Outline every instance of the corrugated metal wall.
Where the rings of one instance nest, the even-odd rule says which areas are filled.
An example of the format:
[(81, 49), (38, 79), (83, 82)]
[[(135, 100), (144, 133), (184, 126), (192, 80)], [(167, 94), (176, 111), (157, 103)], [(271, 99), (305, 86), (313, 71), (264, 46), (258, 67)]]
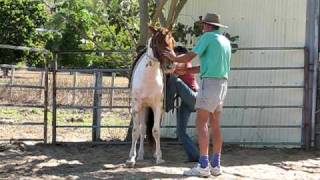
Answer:
[[(237, 51), (232, 57), (232, 70), (230, 74), (229, 87), (224, 109), (222, 122), (224, 141), (231, 143), (238, 143), (260, 145), (282, 145), (299, 146), (301, 143), (303, 114), (304, 76), (304, 50), (297, 48), (290, 49), (290, 47), (305, 47), (306, 13), (306, 0), (189, 0), (179, 17), (178, 22), (191, 25), (197, 20), (200, 15), (205, 16), (205, 12), (215, 12), (221, 14), (222, 22), (230, 27), (226, 31), (232, 34), (240, 36), (239, 47), (248, 49)], [(168, 113), (162, 125), (167, 126), (175, 125), (175, 115)], [(175, 137), (175, 129), (162, 128), (162, 134), (165, 136)], [(263, 47), (285, 47), (277, 50), (264, 49)], [(194, 125), (195, 114), (193, 114), (190, 120), (190, 126)], [(195, 136), (194, 128), (188, 130)], [(259, 47), (263, 49), (250, 49)]]

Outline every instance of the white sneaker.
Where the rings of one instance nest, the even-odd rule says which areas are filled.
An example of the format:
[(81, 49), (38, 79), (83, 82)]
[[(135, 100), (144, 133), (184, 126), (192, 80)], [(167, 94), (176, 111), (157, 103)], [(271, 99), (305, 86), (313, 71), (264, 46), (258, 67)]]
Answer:
[(187, 171), (184, 171), (183, 175), (188, 176), (194, 176), (205, 177), (209, 177), (210, 175), (210, 168), (208, 164), (208, 167), (204, 168), (201, 168), (200, 164), (198, 163), (196, 166)]
[(210, 171), (211, 175), (216, 176), (222, 175), (221, 174), (221, 170), (219, 166), (215, 167), (212, 167), (210, 164)]

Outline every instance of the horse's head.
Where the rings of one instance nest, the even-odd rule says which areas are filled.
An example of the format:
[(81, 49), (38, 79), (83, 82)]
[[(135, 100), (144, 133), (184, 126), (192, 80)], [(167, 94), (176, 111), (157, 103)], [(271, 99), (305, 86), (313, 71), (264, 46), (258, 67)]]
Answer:
[(166, 28), (161, 27), (163, 28), (155, 29), (154, 27), (150, 26), (149, 27), (150, 31), (152, 32), (152, 36), (149, 45), (151, 47), (147, 47), (152, 49), (153, 55), (155, 58), (159, 60), (161, 67), (164, 71), (165, 72), (167, 72), (171, 70), (174, 66), (173, 67), (173, 62), (164, 56), (163, 57), (163, 53), (173, 51), (175, 41), (172, 35), (171, 31), (170, 31)]

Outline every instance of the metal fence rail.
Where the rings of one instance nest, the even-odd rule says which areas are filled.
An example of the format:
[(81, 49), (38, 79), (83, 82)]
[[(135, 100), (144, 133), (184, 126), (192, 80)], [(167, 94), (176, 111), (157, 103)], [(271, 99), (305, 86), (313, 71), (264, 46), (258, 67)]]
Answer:
[[(52, 94), (51, 98), (48, 93), (49, 81), (49, 75), (48, 62), (44, 69), (38, 68), (28, 68), (22, 67), (23, 70), (38, 72), (40, 71), (44, 73), (45, 84), (39, 85), (18, 85), (13, 83), (15, 79), (10, 79), (9, 84), (0, 84), (0, 87), (11, 89), (12, 88), (38, 89), (44, 92), (44, 100), (43, 105), (15, 104), (15, 103), (0, 104), (0, 106), (17, 107), (25, 107), (44, 108), (44, 114), (43, 123), (22, 123), (22, 125), (34, 126), (39, 126), (43, 125), (44, 130), (43, 141), (47, 143), (48, 104), (50, 98), (52, 102), (52, 143), (57, 144), (57, 128), (92, 128), (92, 142), (95, 143), (100, 139), (100, 128), (128, 128), (131, 126), (124, 126), (110, 125), (106, 126), (100, 124), (101, 120), (101, 109), (130, 109), (130, 101), (128, 105), (114, 105), (113, 100), (114, 90), (129, 90), (129, 87), (118, 87), (114, 85), (115, 78), (117, 73), (128, 73), (130, 69), (58, 69), (58, 56), (62, 54), (83, 54), (95, 52), (101, 52), (99, 51), (84, 51), (80, 52), (76, 51), (71, 51), (69, 52), (54, 52), (53, 57), (52, 66), (50, 70), (52, 74), (52, 81), (50, 82), (52, 87)], [(236, 67), (232, 68), (232, 71), (263, 71), (300, 70), (304, 70), (304, 85), (284, 85), (268, 86), (260, 85), (234, 86), (232, 85), (227, 88), (232, 89), (300, 89), (304, 91), (303, 99), (304, 99), (303, 105), (227, 105), (223, 108), (232, 109), (280, 109), (284, 108), (295, 109), (302, 109), (303, 114), (301, 126), (297, 125), (241, 125), (237, 126), (233, 125), (223, 125), (222, 128), (282, 128), (302, 128), (302, 141), (299, 145), (305, 145), (308, 141), (311, 125), (308, 117), (309, 111), (306, 107), (307, 103), (306, 92), (311, 85), (307, 81), (308, 78), (309, 66), (307, 61), (308, 57), (308, 51), (303, 47), (259, 47), (255, 48), (239, 48), (235, 50), (242, 51), (254, 50), (277, 51), (305, 50), (305, 62), (304, 66), (298, 67)], [(92, 126), (84, 125), (86, 126), (61, 125), (57, 124), (57, 109), (92, 109), (93, 113)], [(75, 102), (75, 90), (93, 90), (93, 105), (77, 105)], [(88, 73), (94, 75), (94, 86), (77, 87), (78, 78), (76, 73)], [(57, 81), (58, 73), (73, 73), (73, 86), (69, 87), (64, 87), (58, 86)], [(61, 91), (72, 91), (72, 104), (68, 105), (57, 103), (58, 96), (57, 94)], [(106, 105), (101, 105), (101, 98), (103, 89), (109, 91), (111, 98), (110, 103)], [(111, 86), (107, 87), (102, 86), (103, 73), (111, 74)], [(9, 65), (0, 65), (0, 68), (4, 68), (11, 69), (11, 73), (13, 73), (17, 67)], [(257, 142), (230, 142), (230, 143), (254, 145), (257, 144), (262, 145)], [(46, 53), (48, 52), (41, 49), (32, 49), (17, 47), (15, 49), (30, 50), (38, 50)], [(278, 144), (285, 145), (286, 144), (295, 144), (292, 142), (278, 142)], [(162, 128), (175, 128), (175, 126), (163, 125)], [(277, 143), (268, 142), (264, 142), (264, 144), (277, 144)], [(106, 53), (113, 53), (110, 51), (100, 51)], [(194, 126), (188, 126), (188, 128), (194, 128)], [(132, 51), (128, 51), (127, 53), (132, 53)]]
[[(106, 106), (102, 106), (99, 102), (99, 97), (102, 90), (128, 89), (130, 87), (103, 87), (98, 83), (101, 73), (107, 73), (128, 72), (128, 69), (58, 69), (56, 62), (52, 73), (55, 76), (57, 72), (89, 73), (95, 74), (95, 86), (89, 87), (59, 87), (56, 85), (55, 78), (53, 78), (53, 95), (56, 95), (56, 91), (73, 90), (93, 90), (95, 93), (94, 102), (92, 106), (83, 106), (74, 104), (70, 105), (57, 104), (55, 100), (56, 96), (53, 97), (53, 113), (56, 114), (56, 108), (67, 109), (93, 109), (94, 115), (93, 124), (88, 126), (58, 125), (56, 123), (56, 115), (53, 115), (53, 137), (52, 142), (56, 144), (56, 128), (92, 128), (92, 139), (94, 143), (99, 139), (100, 129), (103, 128), (130, 128), (130, 126), (117, 126), (112, 125), (106, 126), (100, 125), (99, 110), (104, 109), (113, 108), (126, 109), (131, 107), (129, 106), (116, 106), (112, 105)], [(300, 125), (241, 125), (237, 126), (233, 125), (225, 125), (221, 128), (268, 128), (298, 128), (302, 129), (303, 138), (308, 131), (308, 126), (306, 126), (307, 120), (305, 116), (305, 101), (303, 105), (259, 105), (255, 106), (251, 105), (228, 106), (228, 105), (223, 108), (232, 109), (280, 109), (284, 108), (295, 109), (303, 109), (303, 123)], [(234, 67), (230, 69), (233, 71), (245, 71), (249, 70), (254, 71), (263, 71), (302, 70), (307, 71), (306, 64), (304, 66), (290, 67)], [(306, 84), (302, 85), (288, 85), (266, 86), (254, 86), (250, 85), (244, 86), (229, 86), (228, 89), (301, 89), (305, 92)], [(257, 48), (237, 48), (238, 51), (258, 50), (273, 51), (282, 51), (301, 50), (306, 51), (306, 47), (259, 47)], [(275, 144), (286, 144), (303, 145), (303, 140), (301, 143), (283, 142), (277, 143), (270, 142), (263, 143), (268, 145)], [(245, 144), (252, 145), (256, 144), (263, 145), (261, 142), (239, 142), (236, 144)], [(175, 128), (175, 126), (162, 125), (161, 128)], [(78, 52), (73, 51), (72, 54), (76, 54)], [(194, 128), (194, 126), (188, 126), (188, 128)], [(62, 54), (69, 54), (69, 52), (65, 52)]]
[[(55, 144), (57, 143), (57, 128), (92, 128), (92, 141), (95, 142), (100, 139), (100, 128), (106, 128), (106, 126), (101, 126), (101, 109), (131, 109), (130, 104), (125, 106), (113, 105), (113, 97), (114, 90), (129, 90), (129, 87), (118, 87), (114, 85), (116, 76), (116, 73), (129, 73), (131, 69), (58, 69), (57, 59), (59, 55), (64, 54), (91, 53), (94, 51), (83, 51), (79, 52), (75, 51), (69, 52), (59, 52), (54, 55), (54, 60), (52, 70), (52, 74), (53, 78), (52, 83), (52, 137), (52, 143)], [(57, 109), (93, 109), (93, 118), (91, 126), (73, 126), (57, 125)], [(93, 101), (93, 105), (76, 105), (74, 102), (70, 105), (57, 104), (57, 91), (69, 91), (73, 91), (73, 99), (75, 90), (93, 90), (94, 94)], [(94, 86), (88, 87), (80, 87), (76, 86), (77, 73), (86, 73), (94, 75)], [(75, 74), (73, 85), (73, 87), (61, 87), (57, 85), (57, 75), (62, 72)], [(102, 94), (102, 90), (108, 90), (110, 94), (111, 99), (109, 105), (105, 106), (101, 105)], [(111, 73), (111, 86), (105, 88), (102, 84), (103, 73)], [(108, 126), (108, 128), (114, 128), (117, 126)], [(126, 53), (132, 53), (130, 50)]]
[[(0, 107), (6, 107), (29, 108), (38, 108), (43, 109), (43, 122), (34, 122), (12, 123), (5, 123), (6, 125), (23, 126), (43, 126), (43, 133), (42, 138), (37, 139), (33, 138), (18, 138), (4, 139), (0, 139), (0, 141), (40, 141), (46, 143), (47, 143), (48, 131), (48, 125), (47, 127), (48, 121), (48, 85), (49, 72), (48, 67), (46, 62), (44, 68), (35, 68), (19, 67), (12, 65), (0, 65), (0, 67), (4, 72), (5, 74), (5, 71), (10, 71), (11, 73), (10, 79), (9, 83), (5, 84), (0, 84), (1, 89), (2, 88), (8, 88), (11, 95), (11, 93), (13, 88), (32, 89), (39, 89), (44, 96), (44, 101), (42, 105), (28, 104), (8, 103), (4, 103), (0, 104)], [(40, 85), (32, 85), (14, 84), (15, 72), (18, 70), (16, 69), (21, 70), (30, 71), (37, 72), (37, 73), (41, 72), (44, 78), (42, 79), (41, 80)], [(20, 47), (15, 49), (19, 50), (28, 50), (28, 48), (24, 48)], [(1, 46), (0, 44), (0, 48), (8, 47), (12, 47), (10, 46)], [(36, 51), (39, 49), (34, 49), (32, 50)], [(44, 51), (41, 48), (40, 51)]]

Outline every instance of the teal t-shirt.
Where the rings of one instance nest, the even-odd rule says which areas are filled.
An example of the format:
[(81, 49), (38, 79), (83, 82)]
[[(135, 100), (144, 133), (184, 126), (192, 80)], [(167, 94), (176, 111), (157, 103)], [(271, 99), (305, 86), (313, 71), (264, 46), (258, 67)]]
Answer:
[(228, 74), (230, 70), (231, 48), (230, 41), (217, 30), (211, 32), (207, 32), (202, 35), (196, 45), (192, 51), (198, 55), (200, 60), (200, 78), (224, 78), (228, 79)]

